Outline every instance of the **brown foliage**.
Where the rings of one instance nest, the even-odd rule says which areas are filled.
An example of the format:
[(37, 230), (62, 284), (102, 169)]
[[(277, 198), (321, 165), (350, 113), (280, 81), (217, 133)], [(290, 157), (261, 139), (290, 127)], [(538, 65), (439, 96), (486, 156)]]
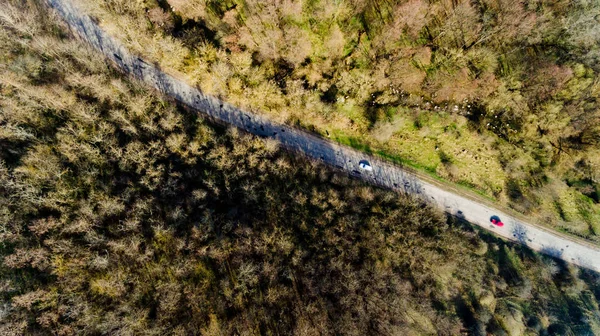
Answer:
[[(556, 328), (572, 328), (573, 332), (593, 333), (599, 311), (590, 299), (598, 289), (598, 275), (577, 270), (463, 227), (417, 199), (368, 186), (327, 168), (280, 151), (275, 143), (205, 123), (197, 114), (182, 109), (91, 60), (88, 50), (70, 40), (63, 28), (44, 21), (48, 14), (29, 2), (14, 1), (9, 12), (16, 22), (33, 22), (22, 29), (0, 28), (3, 57), (9, 66), (0, 68), (3, 80), (0, 115), (0, 135), (22, 128), (29, 136), (0, 138), (0, 258), (0, 331), (4, 334), (205, 334), (209, 335), (272, 334), (456, 334), (466, 331), (495, 334), (516, 330), (548, 330), (534, 323), (552, 312)], [(377, 67), (377, 78), (370, 69), (358, 69), (342, 79), (350, 92), (353, 81), (365, 88), (389, 85), (386, 71), (406, 62)], [(39, 75), (35, 78), (24, 76), (20, 61), (25, 54), (32, 58), (27, 64), (41, 64), (70, 76)], [(251, 73), (252, 57), (241, 57), (234, 62), (241, 73)], [(386, 19), (386, 4), (370, 4), (370, 10)], [(214, 49), (205, 48), (210, 63), (224, 62)], [(583, 175), (591, 176), (591, 162), (577, 164)], [(37, 29), (29, 40), (19, 36), (30, 27)], [(39, 48), (40, 37), (54, 42)], [(413, 65), (406, 72), (424, 71)], [(319, 15), (333, 15), (334, 7)], [(289, 9), (286, 16), (294, 16), (297, 11)], [(405, 56), (412, 58), (415, 48)]]

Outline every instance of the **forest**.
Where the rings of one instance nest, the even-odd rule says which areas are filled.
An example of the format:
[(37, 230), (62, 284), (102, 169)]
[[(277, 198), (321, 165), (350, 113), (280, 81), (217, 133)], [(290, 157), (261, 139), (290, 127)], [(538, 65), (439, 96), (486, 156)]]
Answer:
[(540, 224), (594, 241), (600, 242), (600, 114), (599, 109), (600, 5), (597, 1), (541, 0), (283, 0), (264, 1), (250, 0), (108, 0), (102, 1), (82, 0), (77, 3), (130, 49), (205, 91), (240, 107), (292, 125), (296, 125), (341, 142), (390, 159), (483, 196), (536, 220)]
[(68, 29), (40, 2), (33, 0), (10, 0), (0, 3), (0, 335), (426, 335), (522, 335), (600, 335), (600, 275), (505, 242), (442, 213), (416, 198), (369, 186), (329, 168), (285, 152), (274, 142), (215, 125), (193, 112), (127, 78), (108, 64), (97, 52), (71, 36)]

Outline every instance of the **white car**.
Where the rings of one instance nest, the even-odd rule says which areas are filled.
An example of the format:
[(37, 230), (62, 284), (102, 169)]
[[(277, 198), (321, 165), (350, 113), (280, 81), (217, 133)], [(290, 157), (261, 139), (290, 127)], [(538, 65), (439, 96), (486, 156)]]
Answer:
[(369, 162), (365, 160), (361, 160), (359, 163), (359, 167), (363, 170), (370, 171), (374, 170), (373, 169)]

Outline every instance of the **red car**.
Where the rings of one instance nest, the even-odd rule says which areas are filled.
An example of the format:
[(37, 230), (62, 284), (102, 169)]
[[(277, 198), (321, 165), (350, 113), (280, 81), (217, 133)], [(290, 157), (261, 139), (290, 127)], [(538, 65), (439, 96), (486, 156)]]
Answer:
[(504, 226), (504, 224), (500, 219), (498, 216), (495, 215), (490, 218), (490, 222), (495, 225), (500, 227)]

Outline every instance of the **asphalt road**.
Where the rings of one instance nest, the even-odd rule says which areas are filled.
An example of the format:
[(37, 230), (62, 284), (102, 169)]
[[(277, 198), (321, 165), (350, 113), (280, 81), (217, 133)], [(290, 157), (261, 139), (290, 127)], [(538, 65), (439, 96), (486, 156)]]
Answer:
[[(163, 72), (158, 68), (131, 54), (118, 42), (103, 31), (91, 19), (80, 12), (70, 0), (46, 0), (68, 24), (74, 33), (103, 53), (97, 57), (105, 57), (119, 66), (123, 71), (148, 84), (165, 94), (219, 122), (231, 125), (260, 136), (276, 139), (286, 148), (346, 171), (350, 174), (376, 185), (417, 195), (436, 205), (444, 211), (466, 220), (509, 240), (520, 242), (532, 249), (580, 266), (600, 272), (600, 249), (592, 245), (549, 230), (525, 221), (496, 209), (487, 202), (481, 201), (450, 191), (452, 188), (418, 176), (401, 167), (377, 158), (370, 157), (366, 154), (348, 147), (342, 146), (304, 131), (272, 122), (260, 116), (245, 112), (227, 103), (206, 95), (199, 90)], [(505, 224), (502, 228), (491, 225), (489, 218), (493, 215), (498, 215)], [(361, 170), (358, 166), (359, 160), (367, 159), (373, 168), (371, 172)]]

